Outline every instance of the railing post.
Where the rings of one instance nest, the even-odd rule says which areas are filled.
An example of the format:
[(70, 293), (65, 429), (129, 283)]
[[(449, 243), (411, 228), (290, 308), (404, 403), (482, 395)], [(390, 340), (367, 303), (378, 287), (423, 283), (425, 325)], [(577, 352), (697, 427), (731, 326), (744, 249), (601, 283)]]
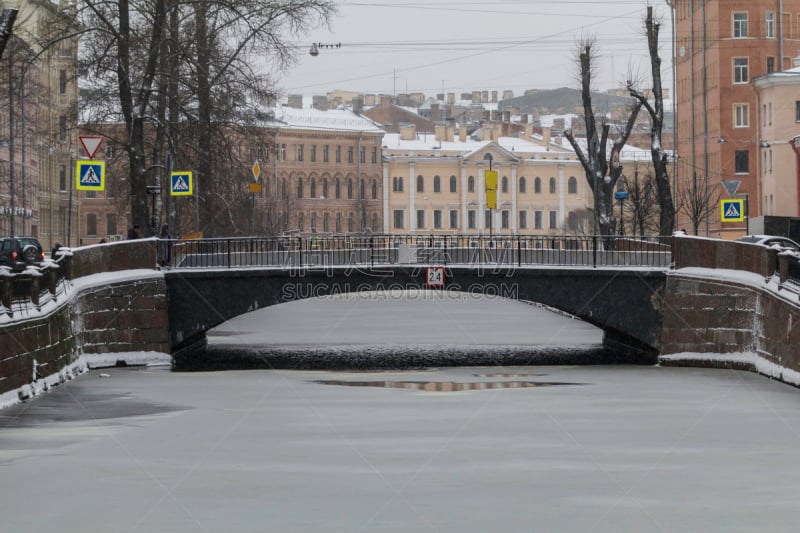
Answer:
[(370, 235), (369, 242), (370, 254), (370, 258), (371, 268), (374, 268), (374, 237)]
[(518, 267), (521, 267), (521, 238), (518, 234), (517, 237), (517, 253)]
[(228, 240), (226, 240), (227, 263), (228, 268), (231, 268), (231, 242), (229, 238)]
[(595, 234), (592, 238), (593, 254), (593, 268), (597, 268), (597, 237)]
[(302, 267), (304, 265), (303, 260), (303, 241), (302, 237), (298, 236), (297, 238), (298, 244), (298, 267)]

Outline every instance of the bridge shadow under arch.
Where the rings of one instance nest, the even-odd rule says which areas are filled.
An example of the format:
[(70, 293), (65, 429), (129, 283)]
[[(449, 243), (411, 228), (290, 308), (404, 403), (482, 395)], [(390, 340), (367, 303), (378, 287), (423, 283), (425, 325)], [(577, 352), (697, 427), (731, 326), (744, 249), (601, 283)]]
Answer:
[[(624, 354), (629, 362), (655, 363), (659, 348), (662, 314), (661, 301), (666, 279), (665, 271), (655, 270), (568, 268), (499, 268), (447, 267), (444, 286), (438, 290), (497, 296), (542, 304), (568, 313), (602, 329), (604, 346), (615, 353)], [(165, 277), (168, 298), (171, 348), (177, 360), (205, 346), (205, 335), (208, 330), (234, 317), (273, 305), (320, 296), (377, 291), (419, 291), (428, 289), (425, 267), (401, 266), (371, 267), (326, 267), (324, 268), (167, 271)]]

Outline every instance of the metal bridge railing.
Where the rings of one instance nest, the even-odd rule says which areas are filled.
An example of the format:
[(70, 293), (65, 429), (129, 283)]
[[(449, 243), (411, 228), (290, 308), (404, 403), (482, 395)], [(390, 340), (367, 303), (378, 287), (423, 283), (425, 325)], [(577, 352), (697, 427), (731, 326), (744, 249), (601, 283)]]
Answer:
[(669, 268), (672, 260), (670, 238), (649, 238), (615, 237), (605, 240), (601, 237), (547, 236), (506, 236), (418, 235), (388, 235), (225, 238), (219, 239), (162, 241), (163, 254), (167, 259), (166, 264), (173, 268), (305, 267), (361, 265), (406, 264), (541, 266), (642, 267)]

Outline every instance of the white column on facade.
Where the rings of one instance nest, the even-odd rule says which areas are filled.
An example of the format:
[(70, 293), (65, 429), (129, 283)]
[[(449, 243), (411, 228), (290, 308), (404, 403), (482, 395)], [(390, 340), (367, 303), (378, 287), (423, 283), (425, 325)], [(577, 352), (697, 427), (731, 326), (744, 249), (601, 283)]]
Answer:
[(463, 234), (467, 232), (467, 217), (468, 219), (467, 210), (467, 188), (468, 182), (467, 169), (464, 167), (462, 159), (461, 166), (461, 187), (460, 191), (461, 205), (461, 211), (459, 223), (459, 232)]
[(510, 216), (510, 226), (513, 234), (517, 233), (518, 218), (517, 207), (517, 193), (518, 189), (517, 182), (517, 166), (515, 163), (511, 168), (511, 181), (510, 185), (511, 189), (511, 202), (512, 204)]
[(565, 213), (565, 201), (566, 189), (564, 181), (564, 164), (558, 164), (558, 178), (559, 204), (557, 226), (563, 235), (564, 229), (564, 224), (563, 224)]
[(486, 203), (485, 190), (485, 172), (486, 168), (484, 164), (478, 164), (477, 188), (478, 186), (478, 199), (477, 226), (480, 233), (483, 233), (485, 226), (485, 207)]
[(389, 173), (388, 164), (383, 164), (383, 213), (384, 211), (383, 230), (384, 234), (388, 234), (390, 230), (390, 224), (392, 221), (392, 214), (390, 211), (389, 192), (390, 194), (389, 181)]
[(415, 171), (415, 166), (413, 162), (409, 162), (409, 167), (409, 214), (408, 212), (409, 220), (408, 227), (410, 233), (414, 233), (416, 229), (416, 216), (415, 193), (416, 188)]

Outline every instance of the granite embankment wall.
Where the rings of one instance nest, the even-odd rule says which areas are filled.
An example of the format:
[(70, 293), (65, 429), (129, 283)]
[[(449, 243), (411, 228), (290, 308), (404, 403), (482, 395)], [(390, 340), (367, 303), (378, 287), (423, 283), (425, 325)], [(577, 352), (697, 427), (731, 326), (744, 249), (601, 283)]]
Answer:
[[(664, 297), (665, 312), (662, 325), (661, 350), (662, 357), (662, 364), (752, 367), (752, 353), (766, 361), (795, 372), (800, 372), (800, 330), (797, 326), (800, 316), (797, 293), (786, 286), (787, 257), (779, 254), (777, 250), (749, 244), (698, 238), (676, 238), (673, 246), (674, 270), (669, 273)], [(732, 354), (722, 358), (704, 358), (695, 354)], [(707, 272), (698, 269), (716, 269)]]
[[(72, 256), (65, 257), (60, 264), (60, 273), (68, 286), (55, 300), (47, 303), (35, 313), (15, 313), (13, 308), (4, 308), (5, 315), (0, 326), (0, 395), (32, 383), (41, 378), (55, 375), (76, 361), (81, 353), (105, 353), (139, 351), (169, 352), (168, 316), (164, 279), (154, 268), (156, 261), (156, 240), (144, 240), (135, 242), (114, 243), (77, 249)], [(140, 269), (152, 270), (127, 277), (123, 275), (116, 279), (107, 273)]]

